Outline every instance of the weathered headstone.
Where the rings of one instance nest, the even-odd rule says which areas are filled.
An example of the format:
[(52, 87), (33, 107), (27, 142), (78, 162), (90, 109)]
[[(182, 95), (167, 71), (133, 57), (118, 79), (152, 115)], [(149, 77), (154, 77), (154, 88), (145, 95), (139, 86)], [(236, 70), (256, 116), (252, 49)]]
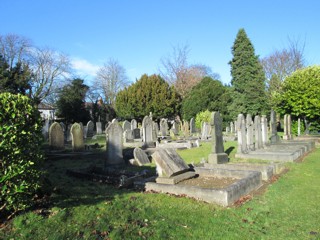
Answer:
[(178, 125), (177, 121), (173, 121), (172, 127), (171, 130), (174, 135), (178, 135), (179, 133), (179, 123)]
[(221, 120), (219, 112), (213, 112), (211, 116), (211, 120), (210, 125), (211, 125), (212, 145), (212, 152), (209, 154), (208, 159), (208, 163), (211, 164), (217, 164), (224, 163), (228, 162), (228, 156), (224, 151), (223, 139), (222, 128), (222, 120)]
[(240, 153), (247, 153), (246, 129), (245, 119), (244, 118), (243, 114), (239, 114), (237, 119), (236, 126), (237, 136), (238, 144), (238, 148), (237, 152)]
[(131, 130), (133, 130), (137, 128), (138, 126), (137, 121), (134, 119), (132, 119), (131, 122)]
[(190, 123), (190, 133), (191, 135), (195, 133), (196, 133), (195, 119), (193, 118), (191, 118)]
[(96, 133), (98, 134), (102, 134), (102, 123), (100, 122), (96, 122)]
[(291, 115), (289, 114), (285, 114), (284, 117), (284, 132), (283, 139), (287, 140), (291, 140), (292, 139), (291, 130)]
[(210, 129), (209, 128), (209, 123), (205, 122), (202, 123), (201, 134), (201, 139), (203, 140), (207, 140), (209, 136)]
[(143, 137), (143, 146), (144, 148), (155, 147), (155, 145), (153, 137), (153, 123), (149, 116), (145, 116), (142, 123)]
[(140, 148), (135, 148), (133, 152), (135, 163), (137, 163), (138, 166), (142, 166), (146, 164), (149, 164), (150, 162), (150, 161), (146, 153)]
[(116, 119), (114, 119), (109, 125), (107, 129), (106, 130), (106, 147), (107, 153), (105, 165), (108, 166), (113, 166), (122, 165), (124, 164), (123, 153), (123, 141), (122, 143), (123, 130)]
[(67, 134), (66, 132), (67, 136), (67, 142), (68, 142), (72, 141), (71, 130), (72, 124), (68, 124), (67, 129)]
[(266, 147), (268, 143), (268, 121), (266, 116), (264, 115), (262, 115), (261, 119), (261, 123), (262, 139), (262, 143), (263, 147)]
[(153, 123), (152, 127), (153, 125), (152, 132), (152, 136), (153, 142), (156, 142), (158, 138), (159, 134), (159, 126), (157, 122), (153, 122), (152, 125)]
[(64, 149), (64, 134), (61, 125), (57, 122), (55, 122), (50, 126), (49, 131), (49, 145), (51, 149), (59, 150)]
[(230, 133), (235, 133), (235, 127), (234, 122), (230, 122)]
[(136, 139), (140, 139), (141, 138), (140, 133), (140, 129), (138, 128), (136, 128), (132, 130), (133, 138)]
[(162, 136), (167, 136), (168, 134), (168, 126), (167, 119), (161, 119), (160, 124), (160, 131)]
[(80, 124), (76, 123), (74, 123), (71, 127), (70, 131), (72, 140), (72, 147), (73, 151), (80, 151), (84, 150), (84, 146), (83, 131)]
[(298, 120), (298, 126), (297, 135), (300, 136), (301, 134), (301, 121), (299, 117)]
[(131, 123), (129, 121), (125, 120), (122, 125), (122, 127), (123, 131), (130, 130), (131, 130)]
[(274, 110), (271, 110), (270, 119), (271, 137), (270, 139), (271, 143), (276, 143), (280, 141), (280, 139), (277, 132), (277, 123), (276, 114)]
[(230, 127), (228, 125), (226, 128), (226, 132), (225, 130), (226, 134), (228, 134), (230, 133)]
[(247, 114), (246, 119), (246, 141), (248, 151), (253, 151), (255, 150), (254, 137), (254, 127), (251, 114)]
[(134, 140), (133, 131), (130, 129), (129, 131), (128, 129), (123, 132), (124, 142), (132, 142)]
[(256, 115), (254, 119), (255, 135), (255, 149), (261, 149), (263, 147), (262, 142), (262, 137), (261, 124), (261, 120), (260, 116)]
[(94, 125), (93, 121), (90, 120), (90, 122), (89, 120), (86, 126), (87, 126), (87, 135), (86, 133), (87, 138), (92, 138), (94, 134)]
[(185, 137), (189, 136), (190, 135), (189, 128), (189, 122), (185, 120), (183, 120), (183, 133)]

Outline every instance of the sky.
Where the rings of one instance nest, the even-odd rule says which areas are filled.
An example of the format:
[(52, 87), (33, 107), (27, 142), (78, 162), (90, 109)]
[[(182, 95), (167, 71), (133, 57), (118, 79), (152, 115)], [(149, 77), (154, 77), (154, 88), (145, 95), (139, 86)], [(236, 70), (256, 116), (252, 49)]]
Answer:
[(188, 45), (190, 50), (188, 57), (188, 64), (203, 64), (211, 67), (212, 71), (219, 74), (224, 84), (229, 84), (231, 80), (229, 62), (232, 58), (231, 48), (239, 29), (244, 28), (255, 49), (255, 53), (262, 58), (267, 56), (277, 49), (282, 49), (288, 47), (288, 38), (293, 39), (305, 44), (304, 53), (308, 65), (320, 64), (320, 0), (227, 0), (223, 1), (207, 0), (77, 0), (0, 0), (1, 18), (0, 35), (15, 34), (23, 36), (32, 40), (33, 44), (39, 47), (48, 47), (66, 54), (70, 57), (75, 73), (89, 84), (94, 78), (96, 71), (110, 59), (117, 60), (126, 70), (129, 80), (133, 82), (144, 74), (150, 74), (158, 73), (161, 66), (161, 59), (166, 57), (173, 52), (173, 47)]

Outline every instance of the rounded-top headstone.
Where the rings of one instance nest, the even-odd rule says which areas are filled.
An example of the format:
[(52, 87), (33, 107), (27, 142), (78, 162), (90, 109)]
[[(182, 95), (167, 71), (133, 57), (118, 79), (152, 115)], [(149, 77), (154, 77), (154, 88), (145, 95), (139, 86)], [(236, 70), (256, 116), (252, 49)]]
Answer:
[(49, 144), (52, 149), (57, 149), (55, 150), (64, 149), (64, 135), (63, 130), (61, 126), (58, 122), (55, 122), (50, 126), (49, 131)]

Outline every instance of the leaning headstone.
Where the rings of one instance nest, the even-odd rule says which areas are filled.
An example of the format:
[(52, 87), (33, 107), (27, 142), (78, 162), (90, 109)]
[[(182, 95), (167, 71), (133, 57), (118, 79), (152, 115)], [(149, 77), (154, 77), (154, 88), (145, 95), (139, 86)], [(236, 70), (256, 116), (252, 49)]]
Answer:
[(90, 122), (89, 120), (86, 126), (87, 126), (87, 132), (86, 137), (88, 138), (92, 138), (94, 134), (94, 125), (93, 121), (90, 120)]
[(219, 164), (228, 162), (228, 156), (224, 151), (223, 139), (222, 128), (222, 120), (221, 120), (219, 112), (213, 112), (211, 116), (211, 120), (210, 125), (211, 125), (212, 145), (212, 152), (209, 154), (208, 159), (208, 163), (211, 164)]
[(254, 139), (254, 127), (251, 114), (247, 114), (246, 119), (246, 133), (247, 147), (248, 151), (253, 151), (255, 150)]
[(59, 150), (64, 149), (64, 134), (61, 125), (57, 122), (55, 122), (50, 126), (49, 131), (49, 145), (51, 149)]
[(247, 153), (246, 129), (245, 120), (243, 114), (239, 114), (237, 119), (236, 126), (237, 136), (238, 144), (238, 148), (237, 152), (240, 153)]
[(129, 121), (125, 120), (122, 125), (122, 127), (123, 131), (130, 130), (131, 130), (131, 123)]
[(191, 135), (195, 133), (196, 133), (195, 119), (193, 118), (191, 118), (190, 123), (190, 133)]
[(266, 116), (264, 115), (262, 115), (261, 120), (261, 127), (262, 139), (262, 143), (263, 147), (266, 147), (268, 143), (268, 121)]
[(106, 145), (107, 155), (106, 159), (105, 166), (115, 166), (122, 165), (124, 164), (123, 153), (123, 141), (122, 143), (123, 130), (116, 119), (114, 119), (111, 124), (110, 123), (108, 127), (106, 130)]
[(276, 143), (280, 141), (280, 139), (277, 132), (277, 125), (278, 125), (277, 123), (276, 114), (274, 110), (271, 110), (270, 119), (271, 136), (270, 139), (271, 143)]
[(137, 121), (134, 119), (132, 119), (131, 122), (131, 130), (133, 130), (137, 128), (138, 126)]
[(255, 116), (254, 120), (255, 132), (255, 149), (261, 149), (263, 147), (262, 142), (262, 135), (261, 124), (261, 120), (260, 116), (256, 115), (258, 116)]
[(102, 134), (102, 123), (100, 122), (96, 122), (96, 133), (98, 134)]
[(142, 122), (143, 138), (143, 147), (146, 148), (155, 147), (155, 145), (153, 137), (153, 123), (150, 117), (149, 116), (145, 116)]
[(146, 164), (149, 164), (150, 162), (150, 161), (146, 153), (140, 148), (135, 148), (133, 152), (135, 163), (137, 163), (138, 166), (142, 166)]
[(71, 127), (70, 131), (71, 133), (72, 143), (72, 147), (73, 151), (80, 151), (84, 150), (84, 146), (83, 131), (80, 124), (76, 123), (74, 123)]

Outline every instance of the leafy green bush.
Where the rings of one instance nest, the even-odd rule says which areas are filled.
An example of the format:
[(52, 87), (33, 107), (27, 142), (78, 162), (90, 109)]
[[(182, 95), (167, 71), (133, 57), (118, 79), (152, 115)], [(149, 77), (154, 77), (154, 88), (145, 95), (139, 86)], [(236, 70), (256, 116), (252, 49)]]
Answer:
[[(296, 135), (297, 137), (298, 133), (298, 120), (295, 121), (294, 119), (292, 122), (291, 131), (292, 129), (292, 134)], [(304, 124), (302, 120), (301, 119), (300, 126), (300, 134), (303, 135), (305, 130)]]
[(20, 94), (16, 95), (8, 93), (2, 93), (0, 96), (0, 180), (0, 188), (1, 192), (0, 201), (0, 210), (13, 211), (17, 211), (22, 210), (31, 205), (32, 197), (39, 186), (40, 171), (38, 169), (38, 164), (43, 157), (40, 150), (41, 141), (42, 137), (41, 132), (42, 125), (40, 115), (38, 111), (32, 104), (31, 100), (27, 97)]
[(211, 112), (208, 110), (200, 112), (196, 115), (195, 123), (196, 127), (196, 128), (201, 129), (202, 123), (205, 122), (210, 122), (212, 112)]

